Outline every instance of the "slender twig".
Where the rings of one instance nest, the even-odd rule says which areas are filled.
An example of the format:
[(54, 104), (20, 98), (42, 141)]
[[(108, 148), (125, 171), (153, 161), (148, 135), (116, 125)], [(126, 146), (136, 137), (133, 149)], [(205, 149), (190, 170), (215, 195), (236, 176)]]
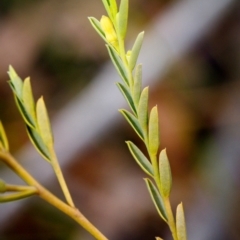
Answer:
[(2, 159), (6, 165), (10, 168), (25, 181), (28, 185), (33, 186), (37, 189), (37, 194), (43, 199), (60, 210), (78, 223), (85, 229), (93, 236), (97, 239), (100, 240), (107, 240), (107, 239), (93, 224), (88, 221), (85, 217), (77, 208), (73, 207), (70, 206), (58, 198), (50, 192), (44, 187), (23, 168), (15, 159), (9, 152), (4, 151), (0, 151), (0, 159)]
[(52, 166), (55, 172), (56, 176), (58, 180), (64, 195), (68, 204), (72, 207), (74, 207), (74, 204), (70, 193), (65, 180), (60, 167), (59, 162), (57, 158), (56, 154), (52, 146), (51, 156), (51, 160)]

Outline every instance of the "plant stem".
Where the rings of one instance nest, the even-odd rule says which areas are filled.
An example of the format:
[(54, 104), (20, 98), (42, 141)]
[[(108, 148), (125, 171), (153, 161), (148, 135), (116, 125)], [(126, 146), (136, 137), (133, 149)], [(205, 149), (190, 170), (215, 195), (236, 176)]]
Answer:
[(154, 175), (154, 179), (157, 185), (159, 191), (161, 194), (161, 189), (160, 176), (158, 164), (157, 157), (158, 156), (149, 154), (150, 158), (153, 168)]
[(168, 220), (168, 224), (172, 234), (174, 240), (178, 240), (176, 229), (176, 226), (172, 210), (170, 202), (169, 197), (165, 198), (164, 197), (164, 201), (165, 209), (167, 214)]
[(72, 207), (74, 207), (74, 204), (72, 199), (68, 188), (63, 175), (60, 167), (59, 164), (57, 157), (53, 148), (52, 146), (51, 151), (51, 160), (52, 166), (55, 172), (56, 176), (58, 180), (64, 195), (68, 204)]
[(7, 184), (6, 187), (6, 191), (23, 191), (30, 190), (34, 190), (37, 188), (30, 186), (23, 186), (15, 185)]
[(107, 239), (93, 224), (89, 222), (77, 208), (73, 207), (70, 206), (58, 198), (50, 192), (44, 187), (27, 172), (14, 158), (9, 152), (4, 151), (0, 151), (0, 159), (2, 159), (5, 163), (9, 167), (25, 181), (28, 185), (33, 186), (38, 190), (37, 193), (40, 197), (49, 203), (54, 206), (73, 219), (93, 236), (98, 240), (107, 240)]

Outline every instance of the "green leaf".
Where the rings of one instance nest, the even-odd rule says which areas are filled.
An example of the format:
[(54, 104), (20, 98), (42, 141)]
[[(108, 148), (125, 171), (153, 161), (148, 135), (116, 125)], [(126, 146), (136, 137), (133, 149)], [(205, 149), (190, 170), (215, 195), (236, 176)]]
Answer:
[(33, 96), (32, 91), (30, 80), (30, 78), (26, 78), (23, 84), (22, 98), (24, 106), (24, 107), (26, 110), (27, 114), (31, 119), (32, 122), (36, 122), (35, 109), (35, 104)]
[(110, 9), (113, 17), (115, 17), (117, 13), (118, 9), (117, 10), (117, 5), (116, 0), (109, 0), (110, 4)]
[(10, 64), (8, 74), (9, 75), (11, 84), (10, 85), (14, 90), (15, 93), (21, 100), (22, 92), (23, 83), (21, 79), (17, 74), (12, 66)]
[(132, 127), (138, 135), (142, 140), (144, 139), (142, 131), (138, 121), (134, 115), (127, 111), (123, 109), (119, 110), (122, 114)]
[(159, 214), (164, 221), (167, 222), (167, 217), (163, 201), (157, 189), (150, 179), (146, 178), (147, 179), (144, 179), (146, 183), (147, 187), (153, 202)]
[(51, 160), (49, 152), (47, 148), (43, 142), (41, 137), (32, 127), (31, 129), (28, 125), (26, 126), (28, 135), (32, 143), (36, 149), (41, 155), (43, 158), (49, 162), (51, 162)]
[(187, 240), (186, 226), (184, 213), (183, 204), (181, 203), (177, 206), (176, 217), (176, 222), (177, 234), (178, 240)]
[(136, 109), (133, 101), (131, 95), (128, 90), (123, 84), (119, 83), (117, 83), (117, 85), (119, 89), (128, 103), (130, 107), (135, 114), (136, 115), (137, 115), (137, 111)]
[(172, 185), (172, 179), (171, 170), (168, 158), (166, 153), (166, 149), (165, 149), (161, 151), (159, 158), (159, 170), (160, 174), (161, 190), (164, 197), (168, 197), (170, 194), (171, 189)]
[(1, 120), (0, 122), (0, 144), (1, 142), (0, 147), (0, 151), (2, 146), (3, 149), (4, 147), (4, 150), (9, 151), (9, 146), (7, 137), (3, 126)]
[(152, 177), (153, 177), (154, 173), (153, 174), (153, 169), (151, 163), (149, 161), (141, 151), (135, 144), (130, 141), (128, 141), (126, 142), (131, 153), (134, 158), (138, 164), (142, 169), (143, 171)]
[(147, 138), (148, 118), (148, 87), (144, 88), (141, 94), (137, 111), (138, 113), (138, 119), (144, 135), (144, 138), (147, 142)]
[(106, 45), (107, 48), (112, 61), (116, 69), (123, 80), (127, 85), (129, 85), (126, 72), (121, 60), (116, 51), (112, 46), (108, 45)]
[(143, 40), (144, 34), (144, 32), (141, 32), (137, 37), (137, 38), (133, 46), (129, 61), (129, 65), (130, 69), (134, 69), (140, 52)]
[(106, 11), (111, 19), (113, 20), (113, 18), (112, 13), (110, 8), (110, 4), (109, 0), (102, 0), (103, 3)]
[(157, 106), (156, 106), (154, 107), (153, 107), (150, 113), (149, 120), (149, 142), (148, 147), (150, 155), (156, 156), (156, 154), (157, 154), (160, 142), (159, 139), (159, 130), (158, 113)]
[(103, 31), (100, 23), (96, 18), (92, 17), (88, 17), (89, 20), (91, 24), (96, 31), (103, 39), (107, 44), (107, 40), (106, 40), (104, 31)]
[(23, 118), (25, 123), (33, 128), (35, 128), (35, 123), (31, 116), (30, 115), (25, 108), (23, 102), (15, 95), (14, 94), (15, 101), (19, 111)]
[(141, 93), (142, 85), (142, 65), (141, 64), (137, 65), (137, 66), (135, 70), (134, 78), (133, 91), (133, 99), (136, 107), (138, 107), (140, 97)]
[(126, 35), (127, 30), (128, 18), (128, 0), (121, 0), (119, 9), (119, 13), (117, 15), (117, 31), (122, 40), (123, 39), (124, 39)]
[(46, 107), (42, 96), (37, 102), (36, 107), (37, 120), (39, 132), (45, 145), (49, 148), (51, 148), (53, 145), (53, 141), (52, 132), (48, 115)]

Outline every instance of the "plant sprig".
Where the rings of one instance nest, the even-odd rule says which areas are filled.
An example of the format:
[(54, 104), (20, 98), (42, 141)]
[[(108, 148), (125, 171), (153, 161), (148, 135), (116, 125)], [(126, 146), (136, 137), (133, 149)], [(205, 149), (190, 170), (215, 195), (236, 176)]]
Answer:
[[(105, 42), (110, 57), (123, 82), (118, 82), (117, 86), (129, 105), (131, 111), (124, 109), (119, 110), (124, 117), (135, 131), (145, 145), (149, 156), (147, 158), (138, 147), (130, 141), (126, 142), (130, 152), (138, 164), (149, 177), (145, 179), (148, 190), (155, 206), (160, 216), (168, 225), (171, 231), (174, 240), (187, 240), (184, 212), (182, 203), (178, 204), (176, 218), (175, 220), (169, 198), (172, 186), (172, 180), (170, 164), (165, 149), (159, 152), (160, 143), (159, 128), (158, 111), (157, 106), (153, 107), (150, 111), (148, 105), (149, 91), (148, 87), (142, 88), (142, 68), (141, 64), (137, 64), (137, 60), (143, 43), (144, 32), (139, 33), (132, 48), (126, 52), (125, 47), (125, 40), (128, 22), (128, 14), (129, 4), (128, 0), (121, 0), (119, 10), (115, 0), (102, 0), (108, 16), (102, 16), (100, 21), (93, 17), (88, 17), (93, 27)], [(162, 239), (158, 237), (157, 239)]]
[(50, 123), (43, 97), (40, 97), (35, 104), (31, 86), (30, 78), (27, 78), (23, 81), (17, 74), (11, 65), (8, 72), (10, 79), (9, 84), (13, 92), (14, 98), (17, 106), (26, 126), (26, 130), (33, 145), (43, 158), (52, 166), (67, 202), (61, 200), (44, 187), (10, 154), (8, 140), (3, 126), (0, 120), (0, 160), (2, 161), (24, 181), (28, 185), (22, 186), (9, 184), (0, 178), (0, 203), (3, 203), (17, 200), (29, 197), (35, 195), (37, 195), (73, 219), (93, 236), (97, 239), (102, 240), (108, 240), (93, 224), (91, 224), (79, 210), (75, 207), (60, 167), (54, 148), (54, 141)]

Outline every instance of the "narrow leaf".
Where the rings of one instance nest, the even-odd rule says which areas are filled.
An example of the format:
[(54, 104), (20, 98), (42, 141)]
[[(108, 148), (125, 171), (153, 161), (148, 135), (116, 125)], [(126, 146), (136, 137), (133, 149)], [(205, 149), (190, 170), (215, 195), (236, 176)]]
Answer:
[(106, 45), (107, 48), (112, 61), (117, 71), (123, 80), (127, 85), (129, 85), (126, 72), (121, 60), (118, 55), (115, 49), (109, 45)]
[(126, 142), (131, 153), (134, 158), (138, 164), (142, 169), (143, 171), (152, 177), (153, 177), (154, 173), (153, 174), (153, 169), (151, 163), (149, 161), (141, 151), (135, 144), (130, 141), (128, 141)]
[(150, 155), (152, 155), (156, 156), (156, 154), (157, 154), (160, 142), (159, 141), (159, 130), (158, 115), (157, 106), (153, 107), (150, 113), (149, 120), (149, 143), (148, 147)]
[(172, 181), (171, 170), (168, 158), (166, 153), (166, 149), (165, 149), (161, 151), (159, 158), (159, 167), (160, 177), (161, 185), (161, 189), (163, 196), (168, 197), (170, 194), (171, 189), (172, 185)]
[(21, 79), (17, 74), (13, 67), (10, 64), (8, 74), (10, 78), (11, 85), (15, 92), (19, 99), (20, 98), (21, 100), (22, 92), (23, 83)]
[(48, 115), (46, 107), (42, 96), (37, 102), (36, 106), (36, 110), (38, 126), (40, 134), (45, 145), (49, 148), (51, 148), (53, 145), (53, 141), (52, 132)]
[(142, 65), (141, 64), (137, 65), (137, 66), (135, 70), (134, 78), (133, 91), (133, 99), (136, 107), (138, 107), (140, 97), (141, 93), (142, 85)]
[(167, 217), (163, 201), (157, 189), (150, 179), (146, 178), (145, 181), (149, 192), (153, 202), (159, 214), (163, 220), (167, 222)]
[(117, 15), (117, 28), (119, 35), (122, 38), (120, 39), (124, 39), (126, 35), (127, 30), (128, 16), (128, 4), (129, 6), (128, 0), (121, 0), (119, 9), (119, 13)]
[(109, 0), (102, 0), (103, 3), (106, 11), (110, 18), (113, 20), (112, 13), (110, 8), (110, 4)]
[(141, 32), (137, 37), (137, 38), (133, 46), (129, 61), (129, 65), (130, 69), (134, 69), (140, 52), (143, 40), (144, 34), (144, 32)]
[(0, 139), (1, 147), (5, 148), (4, 149), (4, 150), (9, 151), (9, 147), (8, 140), (6, 134), (6, 133), (3, 126), (1, 120), (0, 123)]
[(22, 100), (20, 100), (15, 94), (14, 98), (19, 111), (22, 116), (25, 123), (31, 127), (34, 128), (36, 127), (34, 120), (33, 120), (31, 115), (29, 114), (25, 108), (24, 104), (23, 104)]
[(138, 119), (141, 127), (144, 134), (144, 138), (147, 142), (147, 137), (148, 119), (148, 87), (144, 88), (141, 94), (138, 107)]
[(142, 129), (141, 131), (141, 126), (140, 126), (138, 121), (134, 115), (127, 111), (123, 109), (122, 109), (120, 110), (119, 110), (125, 118), (129, 123), (131, 126), (142, 140), (144, 139)]
[(156, 237), (156, 240), (164, 240), (162, 238), (158, 237)]
[(105, 42), (107, 42), (106, 40), (104, 31), (103, 31), (100, 23), (96, 18), (92, 17), (88, 17), (89, 20), (91, 24), (98, 34), (102, 37)]
[(22, 98), (24, 107), (25, 108), (28, 115), (30, 116), (31, 120), (31, 121), (36, 122), (35, 109), (35, 105), (33, 97), (31, 85), (30, 80), (30, 78), (26, 78), (23, 84)]
[(117, 10), (117, 5), (116, 0), (109, 0), (110, 4), (110, 7), (112, 15), (114, 18), (116, 16), (118, 9)]
[(187, 240), (186, 226), (184, 212), (183, 205), (181, 202), (177, 207), (176, 218), (176, 222), (177, 234), (178, 240)]
[(119, 83), (117, 83), (117, 85), (119, 89), (128, 103), (130, 107), (131, 108), (135, 115), (137, 115), (137, 111), (135, 107), (134, 103), (132, 99), (132, 97), (128, 90), (123, 84)]
[(37, 132), (33, 129), (28, 126), (26, 126), (28, 135), (33, 145), (36, 149), (41, 155), (43, 158), (49, 162), (51, 162), (51, 160), (49, 152), (47, 148), (43, 142), (41, 138)]

